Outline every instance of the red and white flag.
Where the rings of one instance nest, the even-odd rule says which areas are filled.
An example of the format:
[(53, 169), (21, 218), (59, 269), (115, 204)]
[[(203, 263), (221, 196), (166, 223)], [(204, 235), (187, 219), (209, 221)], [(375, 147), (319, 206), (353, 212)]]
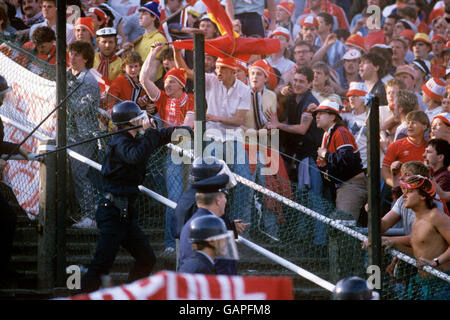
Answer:
[(147, 277), (129, 284), (104, 289), (88, 294), (83, 294), (67, 298), (71, 300), (293, 300), (293, 288), (292, 279), (288, 277), (250, 277), (218, 275), (190, 274), (167, 271), (162, 271), (154, 275)]

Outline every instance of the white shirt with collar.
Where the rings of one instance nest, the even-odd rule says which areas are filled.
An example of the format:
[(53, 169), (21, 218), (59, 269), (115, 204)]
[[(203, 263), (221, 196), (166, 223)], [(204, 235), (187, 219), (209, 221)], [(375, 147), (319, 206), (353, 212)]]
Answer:
[[(251, 102), (251, 88), (242, 82), (236, 79), (233, 85), (228, 90), (215, 74), (205, 74), (205, 83), (207, 107), (207, 113), (216, 116), (232, 118), (238, 110), (250, 110)], [(206, 124), (206, 136), (212, 138), (219, 139), (223, 141), (231, 140), (235, 139), (239, 141), (243, 141), (242, 129), (236, 126), (226, 125), (221, 122), (216, 122), (208, 121)], [(227, 129), (231, 131), (227, 134)], [(231, 133), (235, 132), (235, 136)]]

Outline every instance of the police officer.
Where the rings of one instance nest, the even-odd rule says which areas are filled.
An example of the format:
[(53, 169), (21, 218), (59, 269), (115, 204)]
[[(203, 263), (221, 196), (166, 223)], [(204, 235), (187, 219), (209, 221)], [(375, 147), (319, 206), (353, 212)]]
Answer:
[(205, 215), (193, 219), (189, 224), (189, 239), (192, 243), (192, 252), (190, 256), (186, 258), (179, 272), (190, 273), (217, 274), (214, 262), (216, 258), (238, 260), (238, 255), (233, 232), (227, 231), (224, 221), (213, 215)]
[[(15, 279), (21, 275), (14, 271), (9, 267), (9, 264), (12, 252), (14, 235), (16, 229), (17, 217), (17, 213), (9, 204), (7, 199), (15, 196), (10, 187), (2, 183), (0, 190), (0, 288), (12, 287), (15, 286)], [(21, 148), (17, 149), (17, 144), (9, 142), (3, 141), (4, 137), (4, 125), (0, 116), (0, 155), (13, 153), (19, 153), (27, 159), (28, 152)], [(11, 88), (4, 77), (0, 75), (0, 106), (3, 106), (3, 101)], [(0, 159), (0, 181), (7, 163), (4, 159)], [(17, 202), (15, 198), (13, 202)]]
[[(224, 161), (220, 160), (215, 157), (210, 156), (208, 157), (198, 157), (193, 161), (191, 173), (191, 179), (193, 183), (190, 188), (182, 195), (177, 205), (175, 212), (177, 223), (177, 238), (180, 238), (180, 253), (178, 261), (178, 267), (180, 267), (183, 260), (191, 251), (191, 246), (187, 238), (182, 240), (180, 234), (183, 227), (192, 216), (198, 209), (196, 201), (196, 194), (198, 191), (199, 182), (222, 174), (227, 175), (229, 179), (223, 188), (224, 190), (233, 188), (237, 183), (232, 173)], [(222, 274), (233, 275), (237, 274), (237, 261), (229, 260), (224, 260), (218, 257), (215, 262), (218, 274)], [(249, 224), (237, 219), (232, 222), (226, 213), (219, 216), (225, 223), (228, 230), (233, 230), (236, 239), (238, 234), (242, 233)], [(214, 183), (208, 180), (207, 184)]]
[(342, 279), (337, 283), (333, 292), (333, 300), (379, 300), (379, 296), (378, 292), (371, 290), (368, 286), (366, 280), (355, 276)]
[(137, 210), (135, 206), (139, 193), (138, 185), (142, 184), (145, 177), (146, 162), (156, 149), (170, 142), (173, 131), (179, 127), (169, 127), (156, 130), (148, 118), (146, 112), (142, 111), (136, 103), (131, 101), (123, 101), (113, 107), (111, 116), (113, 124), (120, 129), (128, 128), (142, 124), (142, 128), (134, 129), (114, 135), (108, 146), (108, 151), (104, 160), (101, 173), (104, 193), (104, 198), (99, 202), (96, 214), (96, 221), (100, 232), (95, 256), (82, 280), (81, 292), (89, 292), (97, 290), (100, 286), (102, 275), (108, 274), (111, 269), (120, 246), (124, 247), (135, 259), (135, 267), (130, 271), (128, 282), (132, 282), (138, 279), (148, 276), (152, 270), (156, 260), (155, 254), (146, 237), (137, 224)]

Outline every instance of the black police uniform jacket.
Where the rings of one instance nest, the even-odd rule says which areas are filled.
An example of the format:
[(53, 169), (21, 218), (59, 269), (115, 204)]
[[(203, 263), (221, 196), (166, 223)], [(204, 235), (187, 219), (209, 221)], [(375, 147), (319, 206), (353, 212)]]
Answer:
[(180, 268), (178, 272), (187, 273), (191, 273), (212, 274), (217, 274), (214, 264), (203, 254), (198, 251), (195, 251), (188, 257)]
[(120, 196), (136, 196), (139, 192), (138, 185), (142, 184), (145, 177), (146, 163), (149, 157), (160, 147), (170, 142), (172, 133), (177, 127), (169, 127), (165, 128), (157, 129), (150, 128), (146, 130), (144, 134), (133, 137), (130, 133), (126, 132), (115, 135), (113, 137), (108, 145), (108, 151), (104, 160), (101, 172), (104, 192), (108, 192)]

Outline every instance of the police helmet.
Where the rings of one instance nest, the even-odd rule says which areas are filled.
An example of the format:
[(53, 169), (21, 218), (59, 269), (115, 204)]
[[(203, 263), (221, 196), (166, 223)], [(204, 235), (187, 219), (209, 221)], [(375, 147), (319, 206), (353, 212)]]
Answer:
[(333, 292), (333, 300), (378, 300), (378, 293), (370, 289), (367, 284), (366, 280), (355, 276), (342, 279), (337, 283)]
[(211, 238), (219, 235), (226, 234), (227, 232), (226, 226), (223, 220), (213, 215), (206, 215), (208, 216), (203, 216), (196, 218), (191, 221), (190, 226), (189, 238), (191, 242), (206, 241)]
[(8, 85), (7, 81), (6, 80), (3, 76), (0, 75), (0, 95), (4, 95), (5, 94), (11, 89)]
[(215, 176), (221, 171), (223, 167), (223, 163), (221, 163), (218, 158), (212, 157), (204, 157), (206, 158), (199, 157), (194, 160), (192, 165), (191, 176), (192, 181), (194, 182), (198, 181)]
[(133, 120), (138, 118), (144, 115), (146, 113), (142, 110), (141, 110), (138, 104), (132, 101), (122, 101), (114, 106), (112, 110), (111, 118), (114, 125), (121, 125), (126, 124)]

